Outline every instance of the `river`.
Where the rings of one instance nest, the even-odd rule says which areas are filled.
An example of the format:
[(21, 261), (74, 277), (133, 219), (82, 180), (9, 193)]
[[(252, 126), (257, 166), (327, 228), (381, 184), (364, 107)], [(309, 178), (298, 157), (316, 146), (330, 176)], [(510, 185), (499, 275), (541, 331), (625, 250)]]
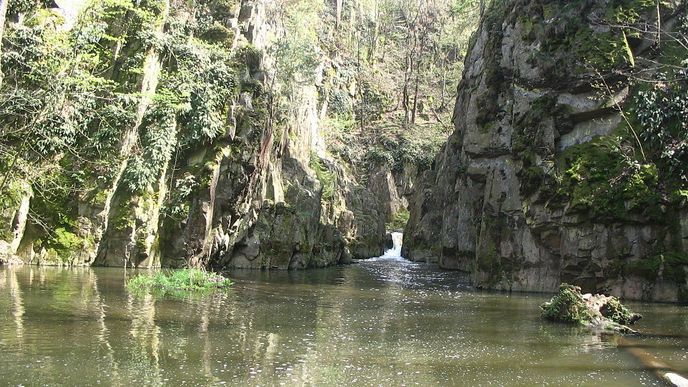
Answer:
[[(236, 283), (229, 291), (203, 297), (164, 299), (128, 294), (123, 283), (135, 272), (109, 268), (66, 269), (30, 267), (0, 267), (0, 384), (13, 385), (314, 385), (620, 385), (661, 385), (654, 374), (644, 369), (627, 351), (618, 347), (615, 336), (597, 336), (583, 329), (541, 321), (537, 306), (548, 298), (544, 295), (475, 292), (458, 273), (442, 271), (430, 265), (407, 262), (391, 253), (385, 256), (351, 265), (318, 270), (286, 272), (235, 271), (229, 273)], [(629, 303), (645, 316), (636, 329), (654, 334), (637, 339), (637, 344), (684, 374), (688, 374), (688, 314), (685, 307), (661, 304)]]

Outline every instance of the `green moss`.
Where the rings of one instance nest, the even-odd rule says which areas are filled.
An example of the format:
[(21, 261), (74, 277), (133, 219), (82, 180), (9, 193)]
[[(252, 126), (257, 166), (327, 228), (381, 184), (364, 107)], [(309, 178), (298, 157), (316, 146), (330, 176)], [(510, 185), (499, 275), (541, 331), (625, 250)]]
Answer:
[(683, 285), (679, 287), (678, 294), (678, 301), (683, 304), (688, 304), (688, 287), (685, 285)]
[(497, 120), (500, 109), (497, 102), (499, 94), (505, 86), (506, 75), (503, 68), (500, 65), (502, 54), (501, 48), (502, 46), (503, 32), (501, 26), (505, 16), (508, 10), (506, 2), (498, 1), (490, 2), (490, 7), (486, 12), (482, 28), (488, 33), (488, 39), (485, 45), (483, 57), (491, 58), (491, 61), (486, 61), (483, 75), (485, 80), (486, 92), (478, 97), (478, 109), (476, 121), (479, 127), (486, 131), (491, 129), (491, 125)]
[(619, 0), (603, 3), (586, 0), (577, 0), (555, 5), (541, 5), (537, 2), (527, 5), (519, 14), (525, 14), (533, 22), (522, 23), (526, 41), (541, 41), (540, 51), (534, 52), (531, 59), (537, 67), (543, 70), (547, 83), (552, 84), (561, 81), (571, 80), (571, 76), (591, 73), (593, 71), (605, 72), (634, 65), (632, 50), (627, 37), (633, 34), (634, 28), (593, 29), (590, 21), (580, 17), (580, 9), (586, 9), (588, 13), (601, 15), (600, 24), (631, 25), (639, 20), (641, 16), (654, 6), (654, 2), (649, 0)]
[(135, 216), (133, 206), (131, 206), (128, 200), (123, 200), (121, 205), (118, 208), (111, 210), (115, 212), (115, 217), (109, 221), (113, 228), (118, 231), (124, 231), (133, 228), (135, 224)]
[(497, 283), (502, 279), (504, 272), (501, 263), (501, 261), (494, 246), (491, 245), (488, 249), (479, 253), (477, 256), (477, 267), (480, 272), (487, 275), (486, 283), (491, 286)]
[(322, 200), (329, 201), (334, 198), (337, 178), (335, 172), (329, 170), (326, 164), (314, 153), (311, 154), (310, 166), (314, 171), (318, 180), (319, 180), (322, 186)]
[(587, 213), (593, 218), (601, 220), (629, 220), (633, 212), (660, 223), (664, 220), (659, 191), (658, 170), (654, 164), (637, 162), (623, 150), (621, 139), (617, 137), (599, 137), (590, 142), (569, 148), (562, 154), (559, 167), (564, 171), (560, 193), (570, 199), (572, 209)]
[(552, 159), (552, 149), (542, 141), (551, 125), (561, 131), (565, 131), (564, 126), (570, 125), (568, 109), (562, 105), (557, 104), (557, 99), (555, 95), (548, 94), (534, 100), (527, 111), (516, 117), (512, 139), (512, 149), (523, 162), (519, 175), (519, 179), (521, 183), (521, 193), (527, 196), (545, 188), (549, 191), (546, 196), (551, 197), (557, 193), (554, 187), (553, 177), (546, 173), (538, 162), (538, 157), (542, 160)]
[(687, 274), (686, 273), (686, 269), (688, 269), (688, 254), (675, 252), (670, 252), (663, 255), (664, 269), (663, 275), (665, 279), (672, 281), (677, 284), (681, 285), (686, 283)]
[(620, 24), (629, 25), (638, 22), (643, 14), (649, 10), (653, 10), (656, 5), (655, 0), (615, 0), (610, 2), (606, 14), (606, 19)]
[(508, 258), (500, 256), (497, 247), (498, 241), (508, 237), (509, 229), (505, 222), (500, 218), (485, 218), (483, 227), (480, 234), (480, 239), (484, 241), (476, 257), (476, 263), (474, 267), (476, 271), (475, 275), (480, 279), (478, 285), (490, 287), (494, 287), (498, 284), (509, 285), (514, 281), (513, 274), (516, 270), (514, 262)]
[(590, 323), (593, 317), (583, 298), (579, 287), (566, 284), (561, 284), (559, 291), (550, 301), (541, 305), (542, 314), (544, 318), (552, 321), (584, 325)]
[(653, 256), (644, 258), (626, 265), (624, 271), (625, 273), (639, 276), (653, 282), (657, 279), (660, 269), (662, 265), (662, 261), (660, 256)]
[(652, 282), (657, 281), (661, 272), (663, 279), (674, 283), (678, 285), (685, 285), (686, 279), (686, 268), (688, 268), (688, 254), (677, 252), (665, 252), (646, 257), (628, 264), (624, 268), (624, 273), (632, 275), (636, 275), (646, 279)]
[(633, 312), (621, 303), (617, 297), (611, 297), (606, 303), (605, 305), (600, 308), (600, 313), (605, 317), (617, 324), (626, 325), (631, 325), (638, 321), (642, 316)]

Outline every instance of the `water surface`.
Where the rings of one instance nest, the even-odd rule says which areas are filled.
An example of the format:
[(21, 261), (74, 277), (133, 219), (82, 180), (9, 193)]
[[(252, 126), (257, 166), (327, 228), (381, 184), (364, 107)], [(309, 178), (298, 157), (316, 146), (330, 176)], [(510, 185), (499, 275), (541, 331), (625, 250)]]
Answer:
[[(124, 281), (134, 273), (118, 269), (0, 268), (0, 384), (15, 385), (223, 385), (569, 385), (662, 385), (624, 350), (617, 347), (615, 337), (599, 337), (581, 329), (540, 321), (537, 306), (547, 298), (543, 295), (487, 293), (473, 292), (457, 273), (441, 271), (431, 266), (385, 257), (343, 267), (297, 272), (234, 271), (230, 273), (236, 283), (230, 291), (202, 298), (158, 299), (151, 296), (137, 297), (125, 291)], [(646, 316), (637, 328), (656, 335), (638, 340), (643, 347), (683, 373), (688, 375), (688, 314), (685, 306), (634, 303), (630, 305)]]

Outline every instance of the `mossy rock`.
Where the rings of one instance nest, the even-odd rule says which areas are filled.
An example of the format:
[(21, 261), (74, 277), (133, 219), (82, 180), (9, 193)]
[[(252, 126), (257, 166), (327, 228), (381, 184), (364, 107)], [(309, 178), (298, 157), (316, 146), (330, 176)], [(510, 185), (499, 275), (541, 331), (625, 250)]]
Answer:
[(594, 330), (610, 331), (624, 333), (635, 333), (628, 325), (633, 324), (643, 317), (639, 314), (634, 313), (623, 305), (618, 298), (599, 294), (595, 295), (588, 294), (582, 295), (580, 287), (575, 286), (564, 283), (560, 285), (559, 292), (548, 302), (541, 305), (542, 315), (545, 319), (552, 321), (585, 326)]
[(593, 316), (582, 296), (581, 292), (581, 288), (567, 284), (562, 284), (559, 289), (559, 293), (553, 297), (550, 301), (541, 305), (542, 313), (543, 317), (551, 321), (578, 324), (584, 324), (588, 323), (592, 320)]
[(638, 314), (634, 313), (622, 304), (616, 297), (613, 297), (605, 303), (600, 309), (600, 313), (605, 317), (619, 324), (628, 325), (632, 325), (642, 317)]

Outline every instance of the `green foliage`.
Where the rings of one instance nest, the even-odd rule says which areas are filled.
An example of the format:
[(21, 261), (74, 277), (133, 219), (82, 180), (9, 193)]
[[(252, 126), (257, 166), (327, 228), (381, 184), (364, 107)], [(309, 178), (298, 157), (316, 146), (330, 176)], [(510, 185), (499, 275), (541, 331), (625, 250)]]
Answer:
[[(635, 99), (635, 107), (633, 112), (641, 127), (640, 136), (647, 148), (658, 162), (666, 176), (672, 176), (677, 183), (678, 188), (688, 187), (688, 118), (688, 84), (686, 80), (688, 75), (688, 68), (676, 72), (673, 76), (669, 77), (663, 74), (658, 75), (666, 80), (650, 90), (639, 91)], [(685, 52), (686, 57), (688, 61), (688, 52)]]
[(144, 274), (139, 274), (127, 281), (126, 288), (136, 294), (152, 292), (162, 296), (166, 295), (183, 296), (195, 292), (206, 292), (221, 289), (225, 289), (232, 285), (232, 281), (229, 279), (217, 274), (197, 269), (182, 269), (184, 270), (164, 271), (158, 271), (154, 273)]
[(383, 164), (390, 165), (394, 165), (395, 163), (394, 156), (391, 151), (381, 146), (376, 146), (369, 148), (365, 156), (366, 161), (370, 166)]
[(84, 175), (83, 171), (76, 171), (72, 170), (72, 166), (68, 159), (63, 159), (61, 166), (54, 166), (49, 170), (42, 174), (32, 182), (34, 197), (31, 202), (31, 209), (33, 214), (44, 226), (49, 235), (52, 234), (50, 228), (53, 227), (57, 229), (62, 228), (69, 231), (76, 227), (77, 210), (74, 204), (77, 194), (83, 181)]
[[(189, 26), (177, 19), (169, 21), (170, 29), (163, 39), (154, 43), (161, 53), (162, 61), (167, 64), (162, 74), (153, 106), (148, 110), (140, 129), (140, 147), (130, 161), (123, 180), (131, 192), (140, 193), (147, 187), (153, 186), (176, 150), (183, 152), (211, 143), (226, 133), (229, 123), (227, 118), (230, 107), (239, 90), (239, 73), (250, 66), (258, 66), (261, 53), (250, 46), (242, 48), (234, 57), (225, 46), (218, 47), (200, 40), (190, 39), (185, 35)], [(171, 204), (179, 213), (183, 212), (178, 204)], [(210, 26), (206, 32), (211, 33), (214, 27)], [(208, 6), (220, 6), (214, 3)]]
[(170, 51), (164, 54), (175, 61), (173, 69), (164, 74), (160, 86), (161, 94), (166, 95), (178, 113), (179, 133), (179, 148), (186, 148), (205, 143), (209, 143), (226, 132), (227, 128), (226, 116), (232, 100), (235, 95), (238, 84), (234, 61), (230, 54), (226, 51), (215, 49), (198, 41), (192, 41), (187, 43), (175, 44), (170, 47)]
[(323, 4), (320, 0), (287, 0), (282, 3), (282, 10), (287, 32), (277, 43), (274, 47), (274, 54), (277, 60), (277, 75), (289, 93), (296, 84), (308, 84), (314, 82), (315, 70), (320, 63), (320, 52), (317, 27), (320, 23), (319, 19)]
[(429, 169), (446, 138), (439, 127), (427, 127), (422, 129), (418, 129), (417, 133), (413, 134), (410, 133), (402, 136), (395, 148), (393, 170), (398, 171), (402, 170), (405, 165), (412, 165), (416, 166), (421, 170)]
[(370, 147), (365, 151), (364, 160), (370, 170), (377, 165), (388, 165), (393, 171), (398, 172), (402, 171), (406, 165), (414, 166), (422, 170), (429, 169), (446, 138), (447, 134), (441, 125), (417, 125), (396, 131), (394, 128), (376, 138), (378, 144)]
[(335, 117), (350, 116), (354, 114), (353, 105), (353, 99), (349, 95), (348, 91), (338, 88), (331, 91), (328, 101), (331, 114), (335, 116)]
[(544, 318), (552, 321), (584, 325), (590, 323), (593, 317), (583, 298), (579, 287), (574, 286), (567, 284), (561, 284), (559, 291), (550, 301), (545, 303), (540, 306)]
[(236, 55), (237, 61), (245, 65), (250, 72), (254, 72), (259, 70), (264, 55), (262, 51), (258, 49), (254, 46), (249, 44), (238, 49)]
[(15, 17), (20, 14), (24, 14), (31, 13), (35, 12), (43, 8), (47, 8), (51, 5), (52, 1), (46, 0), (8, 0), (7, 10), (7, 14), (11, 17)]
[[(5, 188), (0, 194), (0, 222), (3, 222), (0, 226), (0, 240), (10, 241), (14, 237), (11, 233), (12, 221), (11, 217), (13, 217), (23, 195), (22, 189), (20, 183), (16, 181), (10, 181)], [(4, 172), (0, 167), (0, 172)]]
[(130, 161), (123, 177), (123, 182), (132, 193), (142, 193), (147, 187), (153, 187), (160, 177), (162, 171), (169, 161), (177, 143), (175, 113), (172, 107), (158, 103), (150, 109), (142, 125), (140, 143), (142, 148)]
[(234, 32), (228, 29), (219, 23), (216, 23), (213, 25), (201, 35), (201, 39), (202, 39), (210, 43), (218, 43), (227, 45), (231, 45), (234, 38)]
[(84, 240), (74, 233), (69, 231), (62, 227), (55, 229), (45, 245), (50, 249), (53, 249), (57, 254), (57, 256), (65, 262), (69, 259), (72, 254), (84, 247)]
[(223, 39), (216, 40), (217, 36), (214, 34), (218, 32), (218, 27), (222, 27), (222, 35), (227, 33), (225, 26), (228, 19), (234, 18), (239, 10), (239, 0), (196, 0), (193, 9), (195, 14), (193, 20), (194, 24), (188, 26), (189, 29), (193, 31), (195, 36), (199, 36), (204, 39), (210, 42), (214, 42), (223, 44), (227, 41)]
[(183, 177), (175, 181), (171, 196), (162, 211), (165, 216), (173, 219), (178, 222), (182, 222), (187, 219), (189, 210), (189, 201), (188, 199), (191, 195), (199, 186), (196, 177), (190, 174), (188, 174)]
[(391, 231), (395, 231), (402, 232), (406, 226), (410, 217), (410, 214), (408, 210), (404, 208), (401, 208), (394, 214), (392, 220), (386, 224), (386, 230)]
[[(14, 129), (0, 134), (0, 141), (7, 143), (26, 141), (25, 148), (30, 148), (36, 156), (48, 156), (65, 151), (83, 143), (102, 150), (107, 147), (101, 142), (112, 142), (116, 138), (115, 129), (132, 116), (124, 111), (129, 104), (125, 96), (114, 93), (114, 83), (92, 74), (97, 67), (93, 58), (86, 54), (75, 54), (72, 42), (65, 33), (56, 31), (47, 24), (30, 28), (21, 26), (7, 30), (6, 47), (2, 58), (6, 81), (0, 97), (0, 103), (4, 108), (0, 115), (0, 125)], [(86, 141), (91, 138), (97, 138), (102, 141)]]
[[(20, 160), (16, 173), (26, 176), (36, 184), (38, 208), (61, 208), (61, 212), (69, 212), (67, 197), (90, 188), (96, 183), (85, 185), (86, 177), (64, 180), (65, 187), (56, 186), (59, 176), (77, 176), (74, 172), (56, 170), (54, 161), (68, 153), (78, 160), (81, 173), (101, 181), (111, 174), (111, 165), (121, 139), (122, 130), (132, 125), (139, 96), (131, 93), (131, 85), (136, 84), (143, 65), (144, 50), (141, 44), (143, 25), (150, 26), (161, 10), (162, 2), (143, 1), (135, 5), (131, 2), (108, 0), (93, 3), (84, 11), (75, 27), (70, 32), (59, 28), (60, 21), (54, 16), (45, 16), (52, 20), (12, 25), (7, 29), (6, 43), (2, 58), (5, 80), (0, 95), (0, 105), (6, 107), (0, 114), (0, 125), (11, 129), (0, 133), (0, 143), (16, 151)], [(117, 61), (112, 55), (111, 44), (120, 44), (123, 51)], [(54, 175), (35, 178), (43, 164)], [(71, 162), (60, 162), (58, 167), (69, 168), (76, 165)], [(132, 31), (118, 31), (122, 24), (132, 26)], [(49, 199), (43, 200), (44, 192), (49, 192)], [(54, 219), (52, 209), (46, 214)]]
[(315, 153), (311, 153), (310, 166), (314, 171), (322, 186), (322, 199), (326, 201), (330, 201), (334, 198), (337, 182), (337, 177), (335, 172), (330, 170), (323, 160)]

